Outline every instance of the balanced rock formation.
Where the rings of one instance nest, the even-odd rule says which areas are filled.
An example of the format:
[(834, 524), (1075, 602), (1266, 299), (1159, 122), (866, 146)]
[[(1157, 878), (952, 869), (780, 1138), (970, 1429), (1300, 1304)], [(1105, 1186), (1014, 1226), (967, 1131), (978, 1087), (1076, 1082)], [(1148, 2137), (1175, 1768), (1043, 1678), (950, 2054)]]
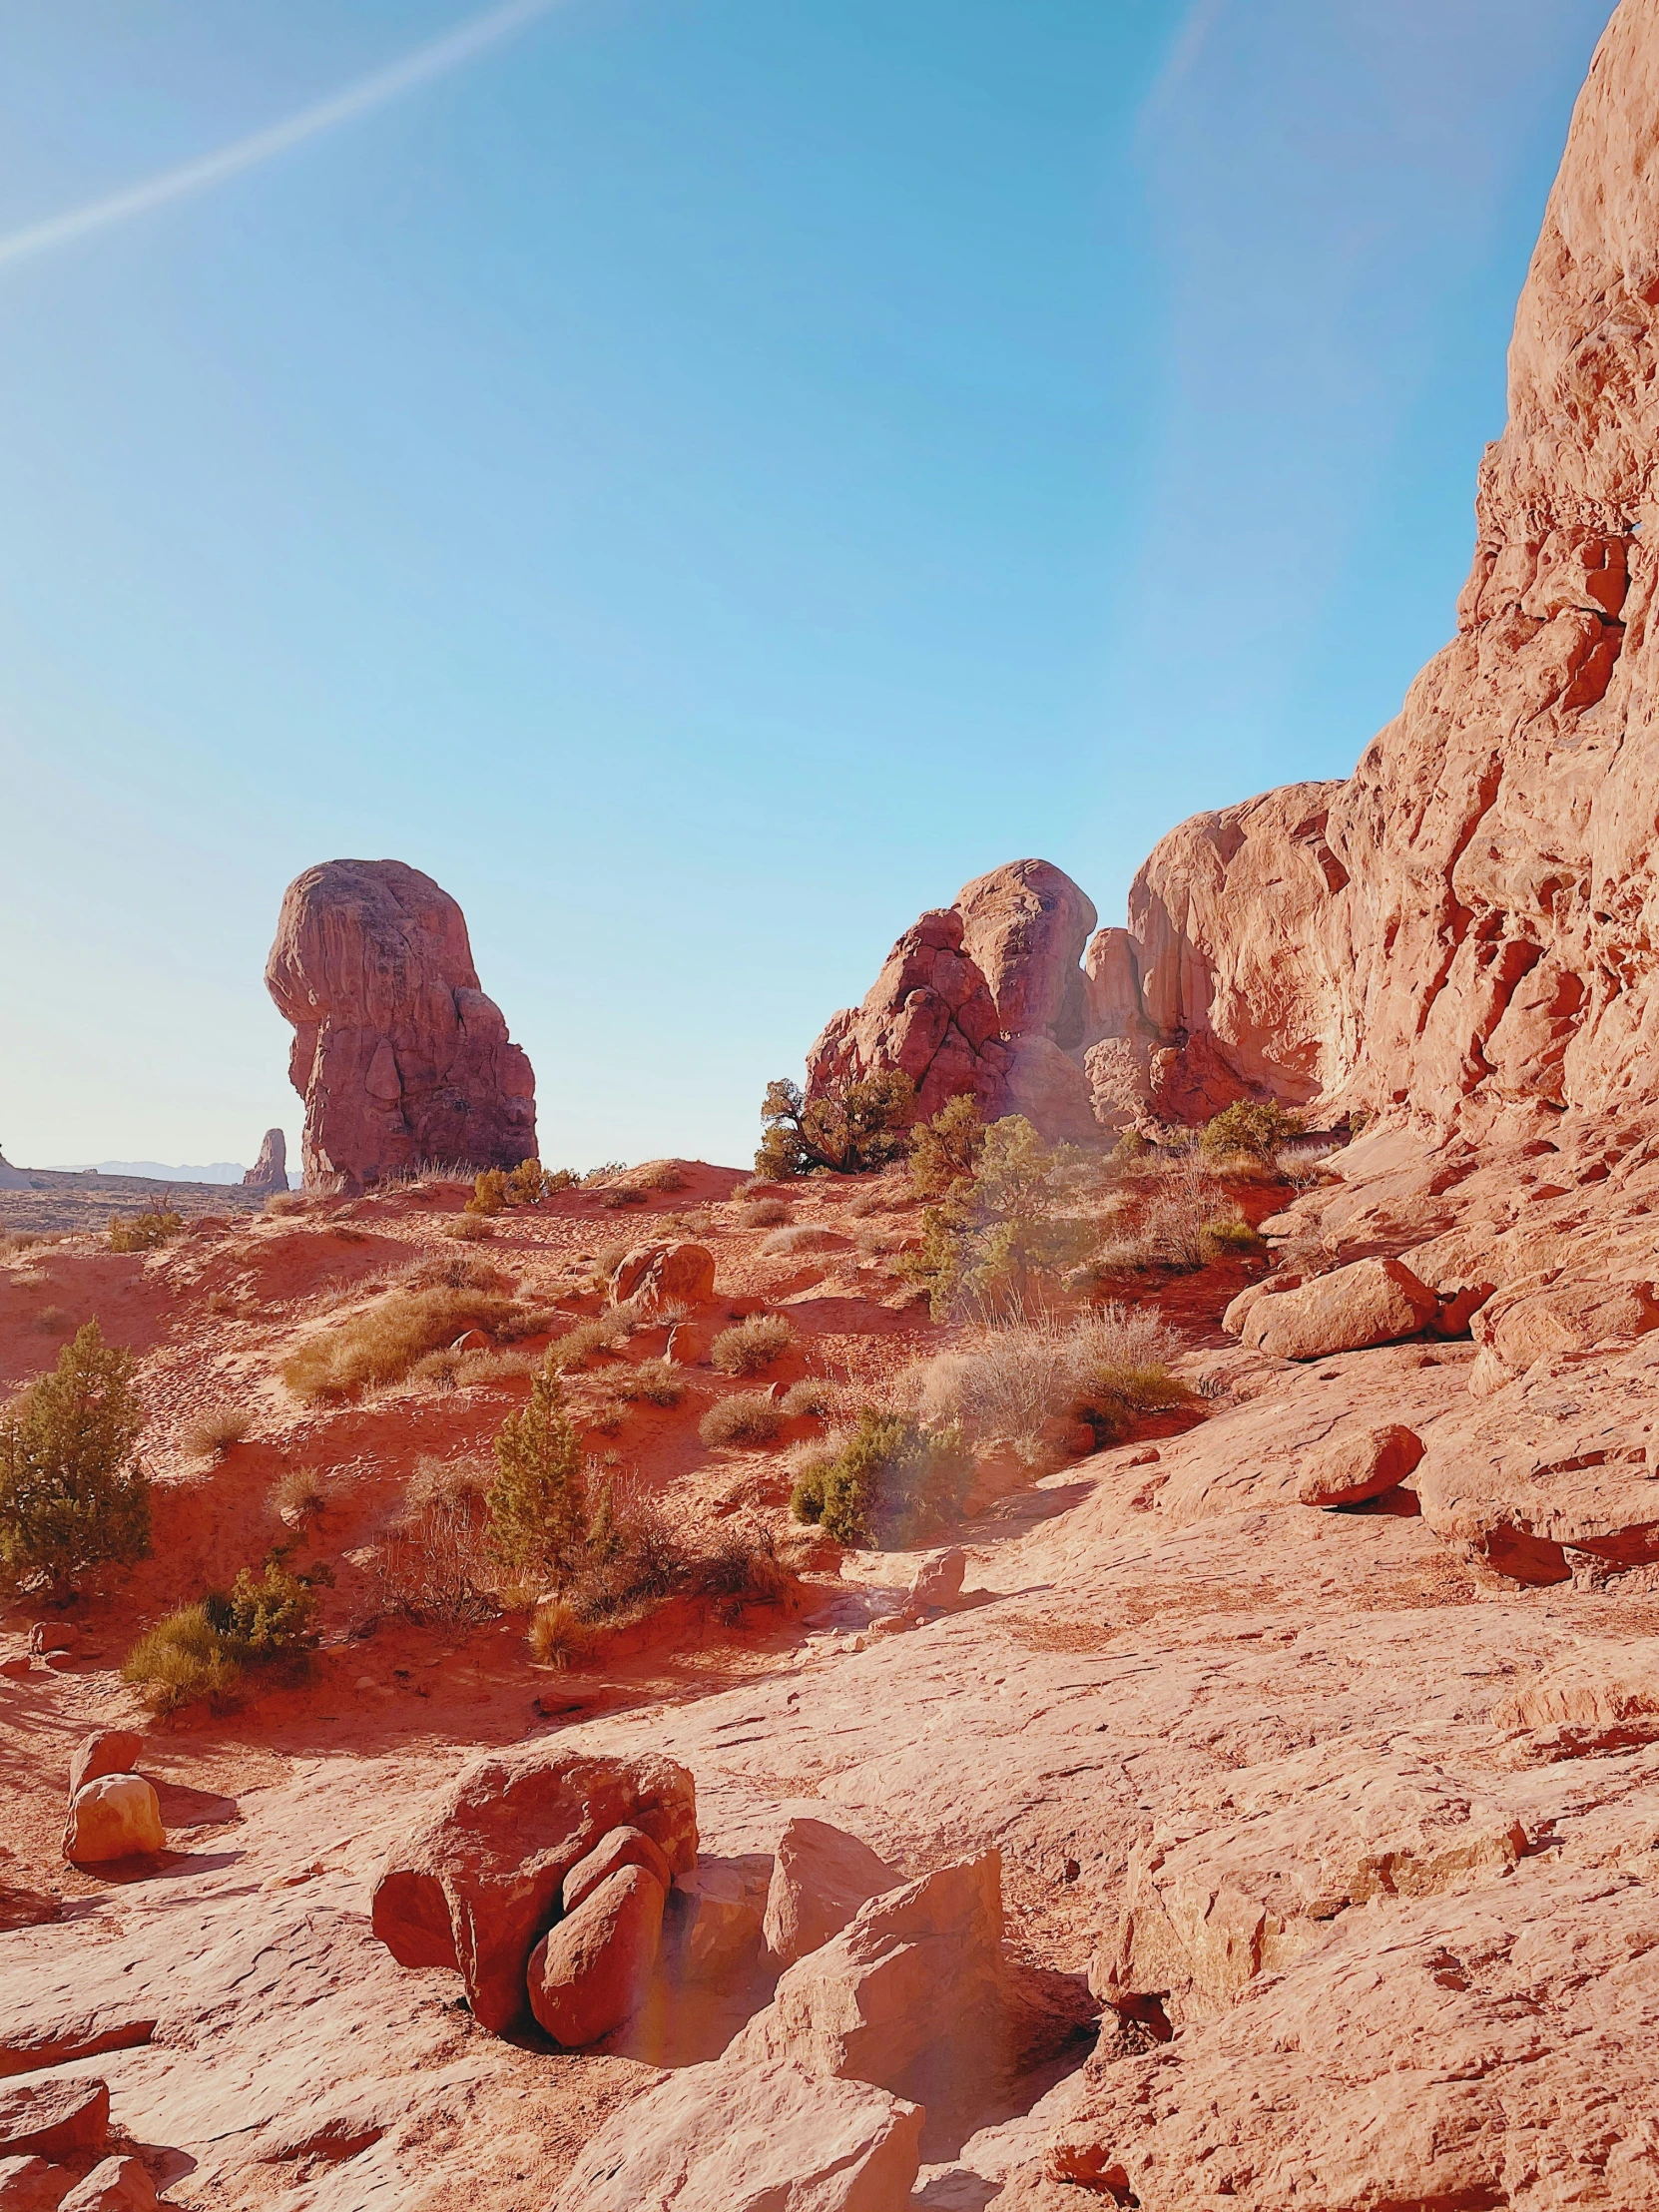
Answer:
[(244, 1176), (243, 1187), (251, 1192), (262, 1194), (284, 1192), (288, 1189), (284, 1132), (276, 1127), (266, 1132), (256, 1164)]
[(340, 859), (308, 869), (288, 885), (267, 971), (267, 985), (279, 1011), (295, 1028), (289, 1074), (306, 1107), (302, 1154), (305, 1185), (352, 1191), (430, 1161), (470, 1168), (511, 1167), (536, 1154), (534, 1075), (522, 1049), (511, 1043), (500, 1009), (481, 991), (460, 906), (430, 878), (401, 862)]

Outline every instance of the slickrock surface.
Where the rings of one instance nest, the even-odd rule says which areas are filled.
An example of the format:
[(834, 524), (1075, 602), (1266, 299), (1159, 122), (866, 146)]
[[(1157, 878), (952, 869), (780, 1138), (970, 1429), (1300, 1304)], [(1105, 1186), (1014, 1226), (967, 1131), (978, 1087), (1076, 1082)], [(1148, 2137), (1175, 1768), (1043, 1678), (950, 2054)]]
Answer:
[(502, 1013), (480, 988), (462, 910), (434, 881), (402, 862), (340, 859), (309, 868), (288, 885), (267, 969), (267, 985), (278, 1010), (295, 1029), (289, 1075), (306, 1108), (302, 1158), (305, 1185), (351, 1191), (430, 1162), (506, 1168), (536, 1154), (534, 1077), (524, 1051), (510, 1042)]

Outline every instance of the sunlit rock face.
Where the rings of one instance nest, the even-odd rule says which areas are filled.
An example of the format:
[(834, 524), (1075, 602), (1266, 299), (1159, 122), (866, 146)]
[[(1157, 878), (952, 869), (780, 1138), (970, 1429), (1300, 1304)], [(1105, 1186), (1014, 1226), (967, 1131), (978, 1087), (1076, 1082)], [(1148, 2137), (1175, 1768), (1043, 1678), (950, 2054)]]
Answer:
[(279, 1011), (295, 1028), (289, 1075), (304, 1102), (303, 1169), (306, 1187), (357, 1189), (431, 1161), (472, 1167), (511, 1166), (536, 1153), (534, 1075), (524, 1051), (510, 1041), (502, 1012), (480, 989), (462, 909), (435, 881), (401, 862), (340, 859), (307, 869), (287, 888), (267, 970), (267, 985)]

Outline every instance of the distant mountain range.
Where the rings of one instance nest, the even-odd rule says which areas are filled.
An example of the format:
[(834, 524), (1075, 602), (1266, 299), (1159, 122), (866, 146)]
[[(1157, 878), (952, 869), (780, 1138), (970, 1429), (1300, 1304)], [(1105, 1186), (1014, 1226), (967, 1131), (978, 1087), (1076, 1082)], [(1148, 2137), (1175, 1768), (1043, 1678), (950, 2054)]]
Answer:
[(202, 1165), (194, 1164), (172, 1165), (151, 1161), (104, 1160), (97, 1163), (75, 1163), (56, 1167), (48, 1172), (84, 1173), (93, 1170), (102, 1174), (129, 1176), (184, 1183), (221, 1184), (241, 1184), (247, 1171), (242, 1164), (221, 1162)]

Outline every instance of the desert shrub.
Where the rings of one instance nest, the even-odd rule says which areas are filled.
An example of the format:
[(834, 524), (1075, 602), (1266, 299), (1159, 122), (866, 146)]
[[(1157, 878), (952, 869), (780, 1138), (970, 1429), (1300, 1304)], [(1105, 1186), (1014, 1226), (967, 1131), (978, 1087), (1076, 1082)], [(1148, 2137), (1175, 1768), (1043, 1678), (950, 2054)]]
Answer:
[(895, 1191), (889, 1176), (884, 1175), (871, 1187), (857, 1193), (845, 1206), (844, 1213), (849, 1219), (863, 1220), (877, 1214), (891, 1211), (905, 1202), (906, 1193)]
[(684, 1397), (686, 1385), (682, 1371), (673, 1363), (663, 1358), (654, 1358), (615, 1372), (605, 1379), (612, 1395), (626, 1402), (645, 1402), (661, 1407), (676, 1407)]
[(280, 1370), (282, 1379), (297, 1395), (308, 1400), (340, 1398), (359, 1388), (378, 1386), (400, 1380), (424, 1357), (473, 1327), (497, 1337), (529, 1332), (537, 1318), (510, 1299), (481, 1289), (443, 1287), (391, 1293), (365, 1310), (303, 1340)]
[(32, 1327), (39, 1334), (55, 1336), (65, 1334), (72, 1326), (72, 1319), (66, 1310), (54, 1304), (48, 1304), (34, 1318)]
[(579, 1188), (582, 1181), (580, 1174), (567, 1168), (544, 1171), (544, 1187), (547, 1194), (551, 1195)]
[(597, 1622), (634, 1614), (664, 1599), (683, 1583), (686, 1563), (684, 1551), (657, 1502), (629, 1477), (602, 1472), (590, 1476), (590, 1506), (584, 1553), (572, 1593), (573, 1605), (584, 1620)]
[(465, 1212), (440, 1226), (439, 1234), (458, 1242), (472, 1242), (486, 1240), (494, 1236), (495, 1232), (492, 1222), (476, 1214)]
[(770, 1083), (762, 1106), (763, 1142), (756, 1156), (757, 1172), (770, 1179), (781, 1180), (822, 1171), (848, 1174), (874, 1172), (906, 1154), (914, 1108), (914, 1086), (902, 1072), (889, 1071), (841, 1084), (825, 1095), (810, 1099), (795, 1082), (781, 1078)]
[(840, 1242), (837, 1233), (822, 1225), (802, 1224), (776, 1229), (764, 1239), (759, 1251), (765, 1256), (776, 1257), (832, 1248)]
[(766, 1197), (751, 1201), (740, 1208), (736, 1217), (736, 1227), (749, 1230), (774, 1228), (789, 1222), (791, 1218), (791, 1209), (788, 1203), (777, 1197)]
[(597, 1165), (584, 1172), (579, 1179), (582, 1187), (595, 1187), (603, 1185), (612, 1179), (628, 1174), (627, 1162), (613, 1161)]
[(699, 1437), (709, 1446), (736, 1445), (751, 1447), (763, 1446), (776, 1440), (782, 1426), (783, 1414), (767, 1391), (738, 1392), (717, 1400), (699, 1422)]
[(1111, 1164), (1118, 1169), (1129, 1169), (1144, 1164), (1156, 1149), (1149, 1137), (1138, 1128), (1130, 1127), (1124, 1130), (1118, 1138), (1109, 1156)]
[(1214, 1257), (1229, 1255), (1258, 1255), (1266, 1250), (1265, 1241), (1251, 1224), (1240, 1215), (1210, 1221), (1205, 1226), (1203, 1234), (1208, 1255)]
[(323, 1507), (324, 1493), (320, 1479), (314, 1468), (292, 1464), (272, 1484), (268, 1501), (276, 1515), (292, 1526), (300, 1525)]
[(972, 1459), (956, 1426), (929, 1431), (907, 1415), (864, 1409), (838, 1453), (800, 1477), (790, 1502), (797, 1520), (816, 1523), (838, 1542), (849, 1545), (888, 1545), (907, 1541), (959, 1510), (972, 1477)]
[(1283, 1181), (1300, 1191), (1313, 1188), (1326, 1179), (1328, 1171), (1326, 1165), (1337, 1147), (1326, 1141), (1293, 1144), (1282, 1148), (1275, 1154), (1273, 1165)]
[(720, 1332), (714, 1339), (710, 1355), (711, 1363), (718, 1371), (731, 1376), (746, 1378), (763, 1372), (787, 1352), (795, 1342), (796, 1332), (788, 1319), (780, 1315), (757, 1315)]
[(973, 1177), (984, 1142), (985, 1128), (973, 1098), (964, 1094), (951, 1099), (928, 1121), (917, 1124), (911, 1134), (909, 1169), (911, 1188), (920, 1197), (941, 1198), (953, 1183)]
[(305, 1195), (299, 1191), (276, 1192), (266, 1199), (261, 1210), (264, 1215), (278, 1218), (302, 1214), (306, 1209)]
[(492, 1558), (481, 1519), (465, 1496), (438, 1491), (423, 1500), (383, 1537), (375, 1563), (381, 1609), (421, 1624), (468, 1625), (491, 1618), (499, 1609), (490, 1589)]
[(188, 1703), (206, 1701), (217, 1707), (232, 1701), (242, 1685), (243, 1670), (230, 1653), (220, 1632), (213, 1626), (201, 1602), (177, 1610), (144, 1633), (126, 1654), (121, 1671), (124, 1680), (145, 1690), (147, 1702), (156, 1713), (169, 1713)]
[(1006, 1439), (1029, 1461), (1040, 1457), (1044, 1423), (1059, 1416), (1087, 1417), (1086, 1405), (1114, 1403), (1102, 1377), (1142, 1377), (1144, 1392), (1155, 1393), (1180, 1341), (1152, 1312), (1119, 1304), (1070, 1322), (1048, 1315), (972, 1330), (959, 1344), (930, 1362), (922, 1382), (918, 1408), (923, 1422), (938, 1427), (955, 1421), (972, 1440)]
[(566, 1599), (555, 1599), (537, 1606), (530, 1623), (527, 1638), (534, 1660), (541, 1666), (562, 1670), (582, 1663), (591, 1652), (594, 1640), (593, 1631)]
[(825, 1378), (807, 1377), (792, 1384), (782, 1399), (782, 1411), (793, 1417), (829, 1418), (836, 1408), (839, 1400), (838, 1386)]
[(201, 1458), (217, 1458), (246, 1437), (250, 1424), (247, 1414), (235, 1407), (220, 1406), (201, 1416), (186, 1429), (181, 1438), (182, 1446), (190, 1455)]
[(214, 1591), (156, 1624), (131, 1648), (122, 1666), (123, 1680), (145, 1689), (153, 1711), (168, 1712), (194, 1701), (227, 1702), (239, 1693), (250, 1670), (293, 1680), (303, 1678), (316, 1637), (317, 1589), (332, 1585), (333, 1575), (324, 1562), (300, 1572), (289, 1569), (278, 1551), (267, 1557), (260, 1574), (242, 1568), (230, 1591)]
[(170, 1210), (156, 1210), (123, 1217), (112, 1215), (109, 1223), (108, 1241), (111, 1252), (130, 1254), (152, 1250), (164, 1244), (184, 1229), (183, 1216)]
[(1050, 1178), (1053, 1156), (1023, 1116), (1008, 1116), (986, 1128), (973, 1177), (953, 1180), (938, 1204), (923, 1210), (921, 1246), (905, 1258), (901, 1272), (927, 1287), (933, 1318), (943, 1321), (960, 1312), (1025, 1311), (1041, 1281), (1083, 1257), (1095, 1235), (1088, 1223), (1055, 1214)]
[(641, 1319), (638, 1309), (630, 1302), (625, 1302), (577, 1323), (554, 1341), (547, 1354), (547, 1361), (555, 1371), (571, 1371), (582, 1367), (595, 1352), (613, 1351), (628, 1338)]
[(619, 1182), (606, 1185), (599, 1194), (599, 1204), (607, 1210), (616, 1211), (644, 1203), (646, 1193), (640, 1186), (632, 1182)]
[(549, 1359), (533, 1383), (528, 1405), (507, 1417), (494, 1443), (498, 1473), (486, 1496), (491, 1542), (498, 1557), (508, 1567), (562, 1591), (578, 1572), (587, 1537), (589, 1505), (586, 1473), (575, 1429), (567, 1415), (557, 1371)]
[(547, 1179), (539, 1159), (530, 1158), (522, 1161), (505, 1178), (505, 1198), (508, 1205), (514, 1207), (537, 1207), (546, 1194)]
[(632, 1180), (641, 1190), (650, 1191), (673, 1192), (686, 1188), (687, 1179), (678, 1161), (670, 1158), (649, 1163), (633, 1171)]
[(104, 1344), (97, 1322), (88, 1322), (61, 1352), (53, 1373), (38, 1380), (0, 1422), (0, 1563), (24, 1586), (44, 1583), (61, 1602), (95, 1569), (147, 1557), (150, 1549), (150, 1486), (147, 1473), (133, 1455), (144, 1417), (132, 1381), (134, 1364), (131, 1352)]
[(473, 1195), (466, 1203), (466, 1211), (477, 1216), (494, 1216), (503, 1211), (507, 1203), (505, 1172), (498, 1169), (478, 1171), (475, 1178)]
[(1102, 1364), (1071, 1409), (1092, 1428), (1098, 1448), (1114, 1444), (1129, 1436), (1139, 1418), (1151, 1413), (1181, 1409), (1192, 1403), (1195, 1392), (1159, 1363), (1140, 1366)]
[(1238, 1100), (1206, 1123), (1201, 1140), (1201, 1149), (1212, 1159), (1241, 1153), (1266, 1162), (1291, 1138), (1301, 1133), (1306, 1126), (1303, 1118), (1273, 1101)]
[(687, 1583), (696, 1593), (713, 1601), (717, 1617), (730, 1624), (750, 1605), (779, 1603), (791, 1585), (792, 1577), (778, 1557), (776, 1542), (769, 1528), (759, 1526), (726, 1528), (711, 1548), (694, 1559), (687, 1570)]

